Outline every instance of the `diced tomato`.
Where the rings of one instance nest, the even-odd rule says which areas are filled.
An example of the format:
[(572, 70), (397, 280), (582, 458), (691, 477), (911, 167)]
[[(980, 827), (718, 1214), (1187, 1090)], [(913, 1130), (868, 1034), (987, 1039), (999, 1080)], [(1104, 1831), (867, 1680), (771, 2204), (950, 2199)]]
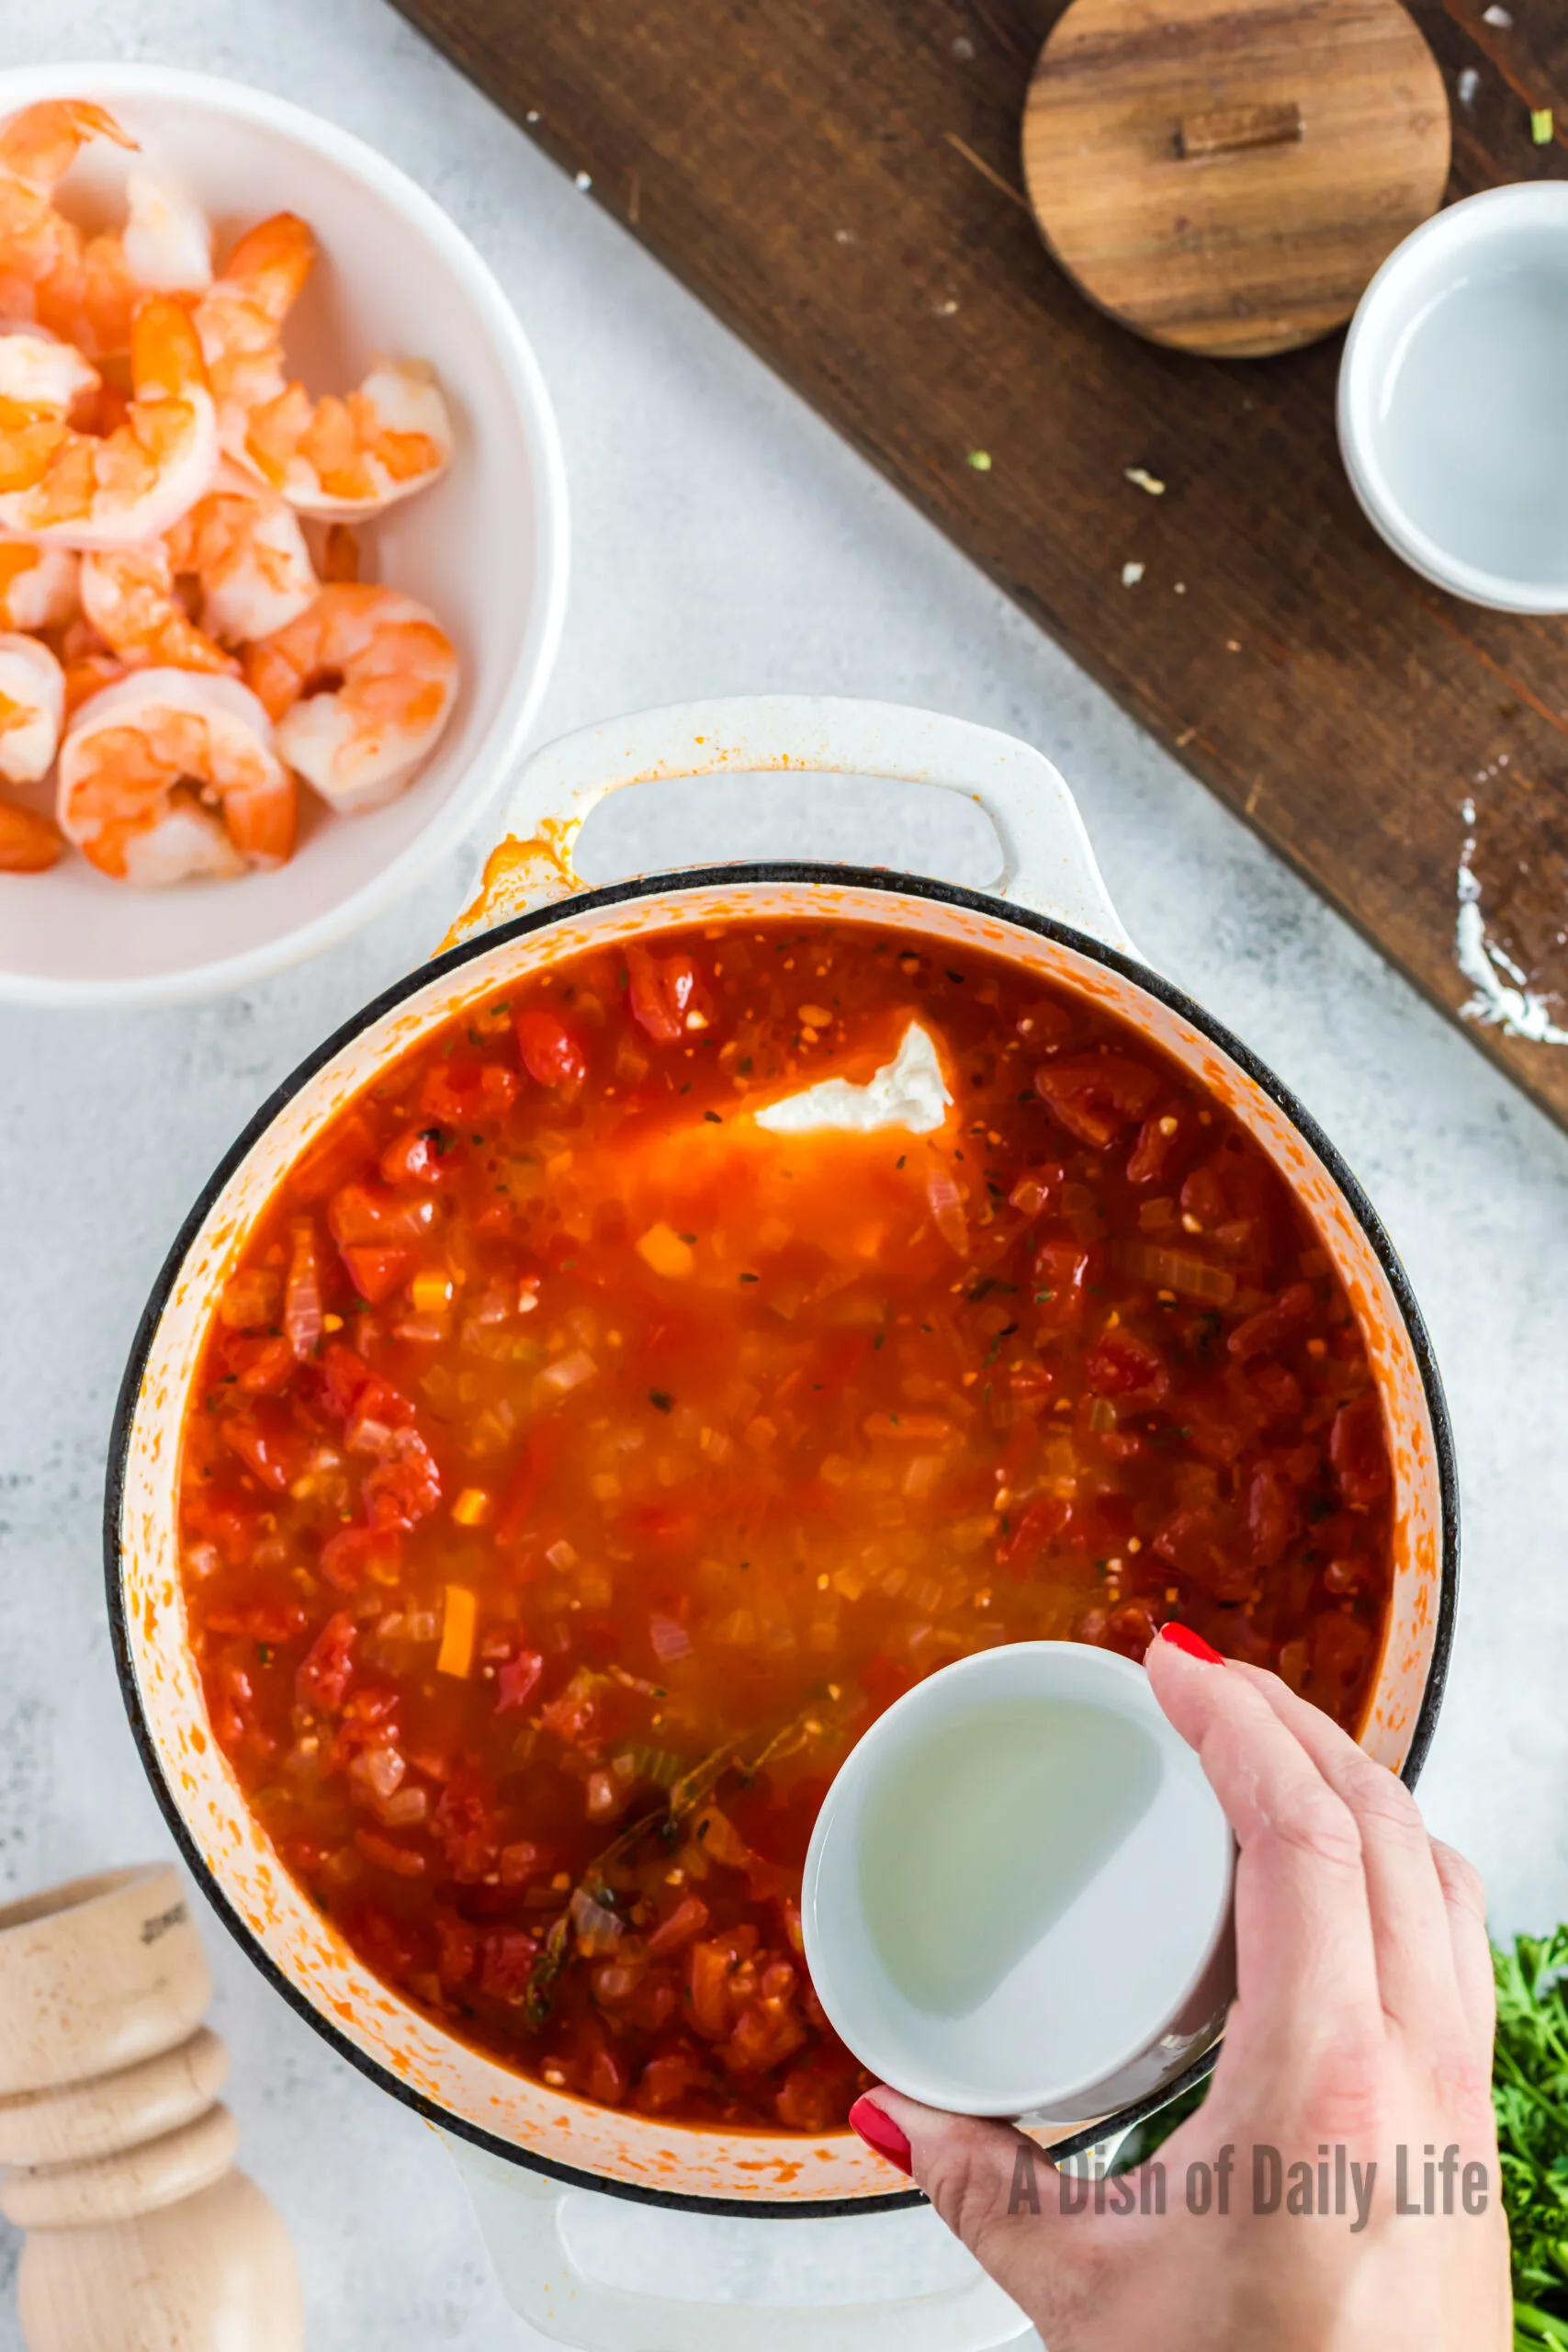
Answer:
[(393, 1137), (381, 1153), (378, 1168), (383, 1182), (393, 1189), (411, 1184), (434, 1188), (442, 1183), (447, 1171), (444, 1160), (452, 1140), (441, 1125), (409, 1125)]
[(236, 1375), (236, 1385), (247, 1395), (272, 1395), (280, 1392), (293, 1375), (297, 1358), (288, 1340), (284, 1337), (266, 1338), (235, 1334), (224, 1342), (223, 1357)]
[(291, 1639), (303, 1630), (308, 1621), (305, 1610), (298, 1604), (275, 1600), (247, 1603), (209, 1603), (204, 1619), (207, 1631), (267, 1644), (281, 1644)]
[(321, 1572), (334, 1588), (344, 1593), (357, 1592), (370, 1580), (391, 1586), (397, 1582), (400, 1554), (400, 1535), (395, 1528), (353, 1525), (326, 1539), (320, 1556)]
[(520, 1887), (549, 1867), (549, 1849), (530, 1840), (516, 1840), (502, 1847), (500, 1855), (500, 1880), (504, 1887)]
[(1300, 1383), (1289, 1370), (1276, 1361), (1264, 1358), (1254, 1360), (1249, 1368), (1249, 1384), (1270, 1421), (1299, 1419), (1303, 1408), (1303, 1396)]
[(1052, 1540), (1064, 1530), (1070, 1515), (1070, 1504), (1055, 1496), (1039, 1497), (1028, 1505), (1010, 1534), (998, 1544), (998, 1558), (1014, 1578), (1021, 1579), (1029, 1574)]
[(1121, 1604), (1108, 1614), (1103, 1645), (1117, 1651), (1137, 1662), (1141, 1662), (1157, 1630), (1156, 1621), (1151, 1610), (1143, 1602), (1134, 1601)]
[(481, 1063), (455, 1056), (433, 1063), (425, 1075), (418, 1104), (424, 1120), (457, 1128), (471, 1127), (476, 1120), (502, 1117), (512, 1107), (517, 1097), (518, 1080), (514, 1072), (497, 1062)]
[(423, 1441), (412, 1429), (391, 1431), (394, 1447), (364, 1479), (361, 1495), (371, 1526), (377, 1529), (406, 1529), (435, 1510), (442, 1497), (440, 1472)]
[(1281, 1558), (1299, 1524), (1299, 1509), (1294, 1490), (1277, 1466), (1265, 1461), (1254, 1468), (1247, 1492), (1247, 1518), (1253, 1559), (1261, 1566), (1272, 1566)]
[(362, 1247), (384, 1250), (422, 1243), (434, 1224), (435, 1204), (424, 1194), (398, 1192), (383, 1185), (354, 1184), (343, 1188), (333, 1196), (328, 1214), (329, 1227), (339, 1248)]
[(1126, 1175), (1129, 1182), (1141, 1187), (1170, 1177), (1188, 1152), (1190, 1120), (1185, 1122), (1172, 1112), (1145, 1118), (1127, 1163)]
[(479, 1962), (479, 1930), (456, 1912), (437, 1910), (434, 1920), (437, 1941), (437, 1973), (444, 1989), (457, 1990), (469, 1984)]
[(741, 2075), (765, 2073), (793, 2056), (807, 2041), (807, 2027), (794, 2007), (772, 2001), (744, 2007), (722, 2052), (723, 2064), (731, 2074)]
[(1155, 1551), (1183, 1578), (1190, 1579), (1220, 1601), (1240, 1600), (1251, 1590), (1256, 1575), (1247, 1546), (1228, 1515), (1216, 1509), (1195, 1508), (1178, 1512), (1156, 1539)]
[(1348, 1690), (1359, 1680), (1370, 1659), (1373, 1639), (1369, 1628), (1340, 1610), (1328, 1610), (1319, 1614), (1312, 1623), (1309, 1648), (1309, 1686), (1314, 1696), (1337, 1708), (1343, 1706)]
[(683, 2102), (692, 2089), (703, 2079), (705, 2071), (701, 2061), (692, 2052), (678, 2051), (654, 2056), (646, 2064), (637, 2082), (634, 2103), (640, 2111), (651, 2114), (663, 2113)]
[(342, 1708), (352, 1676), (357, 1630), (354, 1619), (341, 1611), (329, 1617), (296, 1671), (296, 1691), (302, 1703), (329, 1713)]
[(1272, 1351), (1290, 1341), (1302, 1330), (1311, 1315), (1315, 1296), (1310, 1284), (1299, 1281), (1287, 1286), (1271, 1306), (1247, 1318), (1231, 1331), (1227, 1343), (1230, 1353), (1244, 1363), (1256, 1355)]
[(371, 1306), (381, 1304), (408, 1281), (419, 1263), (418, 1252), (411, 1249), (345, 1246), (339, 1251), (356, 1290)]
[(220, 1662), (209, 1685), (209, 1708), (215, 1734), (227, 1753), (243, 1747), (253, 1751), (260, 1745), (265, 1754), (275, 1745), (262, 1734), (254, 1713), (254, 1691), (248, 1671), (234, 1659), (227, 1658)]
[(1041, 1320), (1048, 1326), (1073, 1323), (1082, 1316), (1088, 1304), (1088, 1288), (1098, 1253), (1074, 1240), (1059, 1238), (1045, 1241), (1034, 1257), (1032, 1280), (1032, 1304)]
[(687, 1980), (690, 2018), (696, 2030), (712, 2041), (722, 2041), (729, 2034), (731, 2020), (729, 1981), (738, 1957), (729, 1945), (717, 1939), (694, 1943), (688, 1951)]
[(698, 1896), (689, 1895), (684, 1897), (646, 1939), (646, 1950), (651, 1958), (661, 1958), (682, 1950), (705, 1929), (710, 1915), (707, 1905)]
[(1064, 1057), (1043, 1064), (1035, 1072), (1035, 1089), (1070, 1134), (1094, 1149), (1105, 1149), (1135, 1119), (1143, 1119), (1163, 1090), (1164, 1082), (1156, 1071), (1124, 1055), (1112, 1052)]
[(254, 1508), (226, 1486), (188, 1487), (182, 1497), (183, 1517), (187, 1533), (217, 1545), (228, 1566), (238, 1566), (248, 1558), (255, 1535), (256, 1515)]
[(497, 1670), (497, 1714), (518, 1711), (525, 1707), (541, 1679), (544, 1664), (542, 1653), (525, 1648), (500, 1665)]
[(1188, 1174), (1179, 1197), (1183, 1214), (1195, 1219), (1203, 1229), (1213, 1229), (1231, 1216), (1231, 1206), (1221, 1173), (1213, 1162), (1206, 1162)]
[(699, 1001), (699, 985), (696, 966), (689, 954), (679, 950), (659, 956), (637, 942), (626, 946), (630, 1005), (634, 1017), (649, 1035), (660, 1043), (672, 1043), (709, 1025)]
[(423, 1876), (426, 1868), (425, 1858), (422, 1852), (396, 1842), (379, 1832), (362, 1826), (354, 1831), (354, 1844), (368, 1861), (400, 1878), (414, 1878)]
[(515, 1031), (520, 1055), (526, 1071), (539, 1085), (573, 1092), (581, 1087), (587, 1075), (587, 1055), (581, 1037), (554, 1012), (539, 1006), (522, 1010), (516, 1017)]
[(779, 2091), (776, 2105), (779, 2120), (791, 2129), (818, 2136), (832, 2131), (842, 2112), (844, 2095), (842, 2084), (808, 2063), (791, 2069)]
[(1126, 1329), (1119, 1327), (1103, 1332), (1086, 1358), (1085, 1374), (1094, 1394), (1140, 1409), (1160, 1405), (1170, 1390), (1170, 1373), (1158, 1351)]
[(1381, 1405), (1375, 1391), (1369, 1391), (1338, 1408), (1330, 1431), (1329, 1456), (1343, 1498), (1351, 1507), (1368, 1507), (1383, 1497), (1391, 1479)]
[(491, 1998), (519, 2004), (527, 1991), (529, 1978), (539, 1947), (537, 1939), (522, 1930), (502, 1926), (487, 1931), (482, 1939), (482, 1955), (479, 1990)]
[(541, 1711), (540, 1721), (544, 1727), (567, 1745), (578, 1745), (592, 1737), (597, 1731), (604, 1677), (593, 1669), (581, 1666), (575, 1670), (564, 1690)]
[(375, 1156), (375, 1144), (365, 1114), (357, 1107), (333, 1120), (290, 1170), (288, 1191), (298, 1201), (315, 1201), (325, 1197), (373, 1162)]
[(501, 1839), (494, 1787), (482, 1773), (471, 1766), (455, 1773), (443, 1791), (434, 1816), (435, 1833), (441, 1844), (452, 1876), (460, 1883), (478, 1883), (497, 1863)]
[(371, 1377), (368, 1366), (352, 1347), (335, 1339), (327, 1341), (315, 1370), (318, 1394), (322, 1409), (333, 1419), (345, 1421), (355, 1401)]
[(254, 1476), (274, 1492), (285, 1493), (302, 1469), (304, 1450), (299, 1432), (278, 1414), (277, 1408), (259, 1400), (254, 1411), (225, 1417), (220, 1425), (223, 1442)]
[(624, 2057), (604, 2040), (600, 2039), (592, 2046), (581, 2078), (584, 2095), (607, 2107), (618, 2107), (625, 2099), (629, 2085), (629, 2070)]

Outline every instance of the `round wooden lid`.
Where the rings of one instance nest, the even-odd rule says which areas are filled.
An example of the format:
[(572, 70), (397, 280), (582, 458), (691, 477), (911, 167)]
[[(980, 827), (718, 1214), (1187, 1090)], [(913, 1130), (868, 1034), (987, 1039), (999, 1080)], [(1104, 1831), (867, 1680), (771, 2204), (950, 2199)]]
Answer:
[(1073, 0), (1045, 43), (1029, 93), (1022, 134), (1023, 170), (1038, 221), (1053, 255), (1094, 302), (1145, 336), (1183, 350), (1232, 356), (1259, 356), (1311, 342), (1347, 320), (1377, 266), (1440, 203), (1449, 171), (1450, 127), (1443, 79), (1421, 33), (1398, 0)]

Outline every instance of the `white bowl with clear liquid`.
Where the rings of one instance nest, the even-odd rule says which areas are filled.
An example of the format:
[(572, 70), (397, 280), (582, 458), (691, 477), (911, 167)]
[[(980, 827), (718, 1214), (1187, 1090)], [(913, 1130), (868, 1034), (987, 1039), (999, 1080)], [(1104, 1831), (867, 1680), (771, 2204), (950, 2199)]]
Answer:
[(1366, 288), (1348, 331), (1339, 377), (1337, 432), (1350, 483), (1370, 520), (1398, 555), (1425, 578), (1475, 604), (1529, 615), (1568, 612), (1568, 183), (1543, 180), (1489, 189), (1435, 215), (1394, 250)]
[(1235, 1988), (1232, 1831), (1194, 1754), (1160, 1711), (1143, 1668), (1117, 1654), (1070, 1641), (1013, 1644), (959, 1660), (905, 1693), (854, 1747), (823, 1802), (806, 1860), (801, 1915), (811, 1982), (836, 2031), (859, 2060), (892, 2087), (936, 2108), (1060, 2129), (1157, 2091), (1209, 2047)]

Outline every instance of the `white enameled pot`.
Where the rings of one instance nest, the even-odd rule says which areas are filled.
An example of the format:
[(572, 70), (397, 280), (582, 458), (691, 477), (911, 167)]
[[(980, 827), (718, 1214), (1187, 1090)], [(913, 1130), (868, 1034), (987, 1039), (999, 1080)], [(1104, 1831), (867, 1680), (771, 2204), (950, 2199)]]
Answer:
[[(111, 1447), (106, 1530), (110, 1611), (123, 1690), (144, 1761), (180, 1845), (220, 1915), (264, 1973), (344, 2056), (450, 2135), (508, 2294), (543, 2333), (600, 2352), (712, 2352), (734, 2341), (735, 2309), (628, 2294), (586, 2276), (560, 2227), (570, 2192), (587, 2188), (695, 2211), (773, 2217), (870, 2211), (913, 2202), (857, 2138), (713, 2132), (592, 2106), (525, 2079), (451, 2038), (369, 1973), (282, 1871), (213, 1739), (184, 1625), (176, 1514), (179, 1429), (215, 1300), (286, 1169), (334, 1114), (395, 1057), (502, 986), (582, 948), (698, 922), (811, 916), (865, 921), (1004, 956), (1130, 1022), (1228, 1104), (1272, 1157), (1310, 1212), (1358, 1314), (1384, 1405), (1396, 1490), (1393, 1589), (1386, 1636), (1360, 1738), (1370, 1754), (1413, 1780), (1431, 1734), (1450, 1641), (1457, 1574), (1457, 1500), (1446, 1409), (1424, 1328), (1400, 1263), (1360, 1188), (1307, 1114), (1246, 1046), (1136, 958), (1104, 889), (1077, 809), (1060, 775), (1040, 752), (997, 731), (923, 711), (839, 699), (759, 696), (690, 706), (611, 721), (544, 748), (525, 771), (479, 894), (434, 962), (385, 993), (321, 1046), (259, 1110), (195, 1205), (153, 1291), (128, 1367)], [(571, 864), (578, 830), (594, 804), (619, 786), (671, 777), (786, 771), (897, 779), (972, 797), (996, 825), (1004, 872), (991, 895), (880, 868), (760, 864), (650, 876), (589, 891)], [(760, 2352), (849, 2352), (896, 2342), (903, 2352), (976, 2352), (1018, 2335), (1017, 2309), (976, 2271), (962, 2286), (902, 2302), (745, 2312), (743, 2325)], [(1059, 2157), (1125, 2128), (1141, 2109), (1053, 2131)]]

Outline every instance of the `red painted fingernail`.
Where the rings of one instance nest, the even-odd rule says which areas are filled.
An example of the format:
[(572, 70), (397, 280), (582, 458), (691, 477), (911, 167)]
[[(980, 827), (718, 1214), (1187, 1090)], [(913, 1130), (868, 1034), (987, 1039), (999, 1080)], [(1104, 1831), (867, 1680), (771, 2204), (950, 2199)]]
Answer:
[(851, 2126), (867, 2145), (907, 2176), (912, 2176), (912, 2159), (909, 2141), (890, 2117), (865, 2095), (855, 2100), (847, 2119)]
[(1200, 1635), (1185, 1626), (1176, 1623), (1168, 1623), (1159, 1629), (1159, 1637), (1187, 1655), (1206, 1663), (1224, 1664), (1223, 1656)]

